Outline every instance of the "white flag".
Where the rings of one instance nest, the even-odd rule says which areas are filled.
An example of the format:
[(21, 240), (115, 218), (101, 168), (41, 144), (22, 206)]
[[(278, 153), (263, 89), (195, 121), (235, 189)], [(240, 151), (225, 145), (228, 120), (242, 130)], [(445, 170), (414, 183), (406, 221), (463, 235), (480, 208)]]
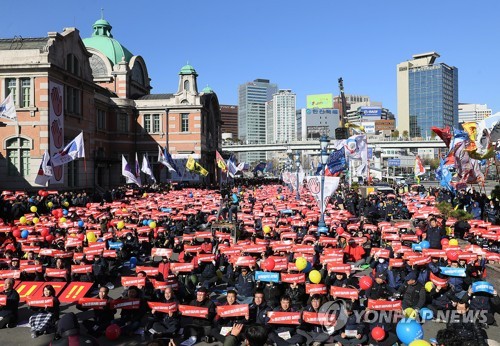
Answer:
[(327, 204), (328, 204), (330, 197), (337, 189), (339, 184), (340, 178), (336, 177), (325, 176), (324, 179), (323, 200), (321, 200), (321, 188), (322, 176), (310, 176), (306, 177), (307, 181), (307, 186), (309, 190), (316, 200), (321, 211), (324, 212)]
[(53, 167), (59, 166), (74, 160), (78, 158), (85, 158), (85, 150), (84, 145), (83, 132), (82, 132), (70, 142), (66, 146), (63, 150), (57, 153), (52, 157), (51, 162)]
[(158, 150), (158, 162), (167, 167), (170, 172), (176, 172), (176, 171), (173, 166), (169, 163), (163, 152), (163, 151), (159, 145)]
[(0, 118), (5, 118), (11, 120), (17, 121), (17, 116), (14, 101), (12, 97), (12, 94), (9, 94), (3, 101), (0, 105)]
[(140, 181), (137, 179), (135, 175), (127, 161), (123, 155), (122, 156), (122, 174), (125, 178), (126, 176), (127, 183), (134, 183), (140, 187), (141, 185)]
[(154, 176), (148, 160), (147, 159), (146, 155), (144, 153), (141, 169), (141, 171), (150, 177), (153, 182), (156, 183), (156, 180)]
[(50, 156), (47, 151), (48, 150), (45, 150), (37, 175), (35, 179), (35, 183), (39, 185), (46, 186), (48, 181), (50, 180), (53, 174), (52, 171), (52, 167), (50, 161)]

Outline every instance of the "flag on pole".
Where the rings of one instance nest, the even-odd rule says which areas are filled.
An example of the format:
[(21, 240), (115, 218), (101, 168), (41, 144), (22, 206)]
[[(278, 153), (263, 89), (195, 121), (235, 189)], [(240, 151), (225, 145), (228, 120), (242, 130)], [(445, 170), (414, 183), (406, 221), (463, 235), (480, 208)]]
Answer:
[(50, 161), (50, 156), (47, 151), (48, 150), (45, 150), (37, 175), (35, 179), (35, 183), (39, 185), (46, 186), (48, 181), (50, 180), (53, 174), (52, 171), (52, 167)]
[(160, 146), (158, 146), (158, 162), (167, 167), (167, 169), (171, 172), (176, 172), (178, 175), (177, 171), (171, 164), (168, 160)]
[(224, 160), (220, 153), (216, 150), (216, 158), (217, 166), (220, 168), (222, 172), (227, 172), (228, 170), (227, 165), (226, 165)]
[(5, 118), (11, 120), (17, 121), (17, 116), (14, 101), (12, 97), (12, 96), (11, 92), (2, 102), (0, 105), (0, 118)]
[(260, 162), (260, 163), (256, 165), (252, 172), (254, 173), (258, 171), (263, 172), (266, 167), (266, 162)]
[(134, 172), (136, 177), (139, 182), (140, 185), (142, 185), (141, 178), (141, 167), (138, 160), (138, 156), (136, 152), (135, 159), (135, 170)]
[(235, 175), (238, 171), (238, 169), (235, 163), (235, 160), (234, 155), (231, 155), (227, 162), (228, 171), (228, 175), (232, 178), (234, 178)]
[(175, 163), (173, 159), (171, 154), (165, 149), (165, 157), (168, 163), (174, 170), (177, 174), (177, 175), (181, 176), (182, 175), (179, 169)]
[(140, 180), (137, 180), (136, 176), (135, 175), (127, 161), (123, 155), (122, 156), (122, 174), (125, 178), (126, 176), (127, 183), (134, 183), (140, 187), (141, 185)]
[(420, 176), (425, 174), (426, 171), (424, 166), (418, 154), (416, 157), (414, 171), (415, 179), (416, 179), (418, 184), (420, 184)]
[(84, 146), (83, 131), (78, 136), (74, 138), (71, 142), (67, 144), (63, 150), (53, 155), (51, 159), (52, 166), (55, 167), (72, 161), (78, 158), (85, 158), (85, 150)]
[(195, 159), (190, 156), (189, 157), (186, 163), (186, 169), (188, 169), (188, 171), (199, 174), (205, 176), (207, 176), (209, 173), (206, 169), (202, 167), (199, 163), (195, 161)]
[(156, 180), (153, 174), (151, 167), (147, 158), (145, 154), (144, 153), (143, 158), (141, 170), (144, 173), (148, 176), (149, 176), (151, 180), (155, 183), (156, 183)]

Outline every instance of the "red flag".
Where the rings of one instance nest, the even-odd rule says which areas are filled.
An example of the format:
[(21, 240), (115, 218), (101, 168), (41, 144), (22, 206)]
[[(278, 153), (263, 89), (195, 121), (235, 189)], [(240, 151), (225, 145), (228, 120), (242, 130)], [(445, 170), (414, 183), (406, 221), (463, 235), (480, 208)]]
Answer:
[(431, 129), (437, 136), (441, 138), (447, 147), (449, 147), (451, 140), (452, 136), (451, 131), (449, 126), (446, 127), (441, 129), (437, 127), (431, 127)]

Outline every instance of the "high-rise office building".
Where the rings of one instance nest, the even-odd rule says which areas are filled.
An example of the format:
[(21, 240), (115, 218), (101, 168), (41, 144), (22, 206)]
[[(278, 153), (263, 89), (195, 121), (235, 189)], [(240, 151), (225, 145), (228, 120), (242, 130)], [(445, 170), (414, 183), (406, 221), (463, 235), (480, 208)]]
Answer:
[[(266, 144), (266, 102), (272, 99), (272, 95), (277, 93), (278, 88), (276, 84), (272, 84), (268, 79), (257, 79), (252, 82), (245, 83), (239, 86), (238, 124), (238, 134), (241, 141), (246, 144)], [(265, 152), (250, 152), (240, 154), (239, 160), (252, 163), (267, 159)]]
[(459, 123), (470, 122), (477, 122), (483, 120), (488, 117), (492, 115), (492, 110), (488, 108), (486, 104), (480, 104), (460, 103), (458, 107), (459, 111), (458, 119)]
[(275, 94), (273, 95), (272, 108), (272, 112), (267, 112), (266, 116), (272, 117), (272, 123), (273, 143), (286, 143), (296, 141), (297, 137), (296, 130), (297, 126), (296, 123), (296, 94), (289, 90), (280, 90)]
[(397, 65), (398, 129), (401, 133), (407, 131), (410, 137), (425, 137), (431, 133), (431, 127), (457, 126), (458, 122), (458, 69), (443, 63), (435, 63), (436, 59), (441, 56), (435, 52), (413, 55), (413, 59)]
[(224, 134), (231, 134), (233, 140), (238, 139), (238, 106), (234, 105), (220, 105), (221, 117), (222, 124), (221, 127), (221, 132)]

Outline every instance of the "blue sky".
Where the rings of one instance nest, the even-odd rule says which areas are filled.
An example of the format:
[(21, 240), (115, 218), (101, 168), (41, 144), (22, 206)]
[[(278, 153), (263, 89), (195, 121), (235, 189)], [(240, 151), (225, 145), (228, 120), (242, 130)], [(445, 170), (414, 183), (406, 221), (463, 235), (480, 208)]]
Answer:
[(440, 61), (459, 68), (459, 102), (487, 103), (494, 112), (500, 111), (500, 27), (498, 20), (500, 0), (475, 1), (441, 0), (437, 1), (365, 0), (338, 1), (334, 0), (314, 1), (254, 0), (245, 2), (236, 0), (191, 1), (69, 0), (26, 0), (22, 2), (10, 1), (3, 3), (2, 29), (0, 36), (6, 38), (18, 35), (25, 37), (41, 37), (52, 31), (61, 32), (64, 27), (78, 27), (82, 37), (90, 37), (92, 24), (100, 17), (100, 8), (104, 7), (104, 16), (113, 26), (112, 34), (135, 55), (140, 55), (145, 59), (155, 93), (176, 91), (178, 79), (177, 73), (187, 61), (194, 66), (199, 74), (199, 90), (208, 84), (217, 92), (221, 104), (237, 104), (238, 85), (257, 78), (266, 78), (278, 84), (279, 88), (292, 89), (297, 95), (297, 107), (305, 107), (306, 95), (317, 93), (338, 93), (337, 78), (343, 76), (346, 93), (368, 95), (396, 113), (396, 64), (409, 59), (413, 54), (435, 51), (441, 55)]

